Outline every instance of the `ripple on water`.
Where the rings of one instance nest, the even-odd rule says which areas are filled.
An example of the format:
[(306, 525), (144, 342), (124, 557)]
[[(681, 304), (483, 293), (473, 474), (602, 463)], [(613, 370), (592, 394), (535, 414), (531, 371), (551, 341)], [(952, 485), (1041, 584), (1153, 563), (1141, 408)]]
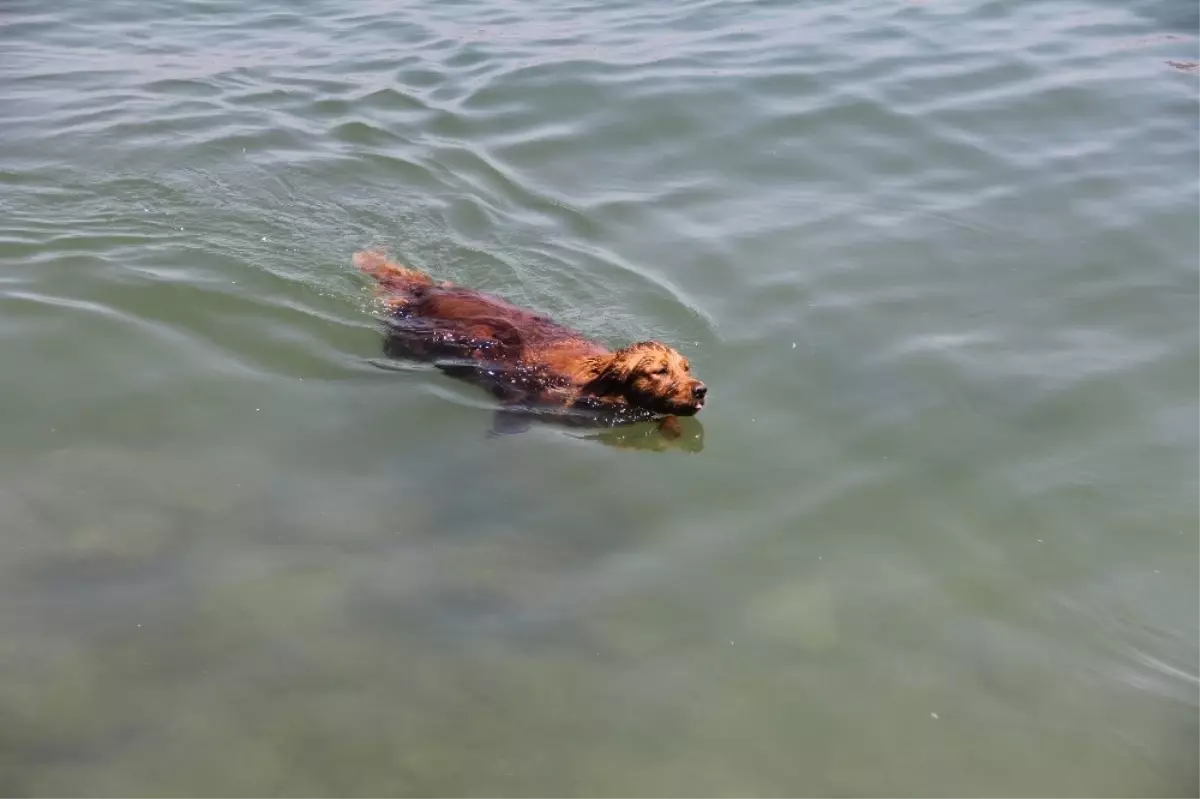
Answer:
[[(725, 3), (714, 0), (424, 3), (85, 3), (46, 5), (10, 0), (0, 35), (0, 326), (5, 338), (0, 582), (6, 650), (19, 664), (0, 694), (15, 787), (25, 793), (348, 792), (519, 793), (583, 785), (597, 793), (955, 793), (1195, 793), (1196, 81), (1164, 62), (1196, 60), (1195, 10), (1178, 3)], [(689, 446), (666, 445), (646, 427), (575, 436), (551, 429), (487, 440), (491, 399), (425, 365), (380, 362), (379, 309), (349, 255), (372, 244), (439, 276), (501, 294), (609, 343), (658, 336), (685, 350), (714, 393)], [(237, 766), (214, 773), (197, 751)]]

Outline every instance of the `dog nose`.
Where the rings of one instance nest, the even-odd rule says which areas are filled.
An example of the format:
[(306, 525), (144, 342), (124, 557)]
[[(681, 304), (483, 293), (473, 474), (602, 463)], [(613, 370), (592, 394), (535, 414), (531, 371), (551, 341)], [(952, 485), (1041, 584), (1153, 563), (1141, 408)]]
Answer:
[(696, 399), (702, 399), (706, 396), (707, 392), (707, 387), (701, 383), (693, 388), (693, 394)]

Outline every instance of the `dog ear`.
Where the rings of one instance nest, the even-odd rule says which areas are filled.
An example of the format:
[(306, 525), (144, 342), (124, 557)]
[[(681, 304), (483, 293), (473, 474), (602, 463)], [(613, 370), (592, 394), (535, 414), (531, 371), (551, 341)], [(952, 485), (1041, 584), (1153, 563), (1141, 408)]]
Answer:
[(631, 367), (634, 360), (627, 348), (594, 359), (592, 369), (594, 375), (582, 388), (582, 392), (599, 396), (615, 394), (619, 394), (631, 377)]
[(597, 395), (620, 393), (654, 354), (662, 352), (665, 348), (661, 343), (653, 341), (644, 341), (631, 344), (610, 354), (596, 359), (594, 369), (596, 375), (584, 387), (584, 391)]

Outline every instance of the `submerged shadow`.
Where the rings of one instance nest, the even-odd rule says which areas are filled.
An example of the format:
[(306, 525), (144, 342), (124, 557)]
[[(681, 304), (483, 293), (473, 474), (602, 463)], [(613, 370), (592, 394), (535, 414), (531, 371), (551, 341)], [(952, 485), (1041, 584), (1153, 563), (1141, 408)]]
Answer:
[(698, 453), (704, 448), (704, 428), (695, 417), (669, 417), (625, 423), (614, 422), (609, 417), (573, 410), (569, 411), (505, 407), (495, 411), (490, 437), (519, 434), (537, 424), (565, 429), (575, 439), (591, 441), (615, 448), (648, 451)]
[(677, 419), (678, 425), (674, 431), (654, 423), (641, 423), (624, 427), (611, 428), (595, 433), (576, 437), (598, 442), (603, 445), (625, 449), (659, 452), (680, 452), (692, 454), (702, 451), (704, 447), (704, 429), (700, 422), (693, 418)]

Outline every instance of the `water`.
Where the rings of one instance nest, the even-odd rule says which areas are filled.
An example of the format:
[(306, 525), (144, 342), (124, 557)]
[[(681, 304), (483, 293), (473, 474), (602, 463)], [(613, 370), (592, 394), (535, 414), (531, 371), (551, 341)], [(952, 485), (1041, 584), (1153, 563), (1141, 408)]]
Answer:
[[(1197, 10), (1186, 2), (621, 2), (468, 0), (452, 3), (9, 0), (0, 7), (0, 368), (0, 791), (6, 794), (1196, 795), (1198, 728), (1198, 221)], [(370, 292), (349, 266), (353, 250), (370, 244), (460, 283), (498, 292), (613, 344), (657, 336), (679, 346), (711, 389), (709, 407), (673, 443), (644, 427), (595, 435), (549, 427), (492, 439), (487, 395), (422, 368), (383, 369)]]

